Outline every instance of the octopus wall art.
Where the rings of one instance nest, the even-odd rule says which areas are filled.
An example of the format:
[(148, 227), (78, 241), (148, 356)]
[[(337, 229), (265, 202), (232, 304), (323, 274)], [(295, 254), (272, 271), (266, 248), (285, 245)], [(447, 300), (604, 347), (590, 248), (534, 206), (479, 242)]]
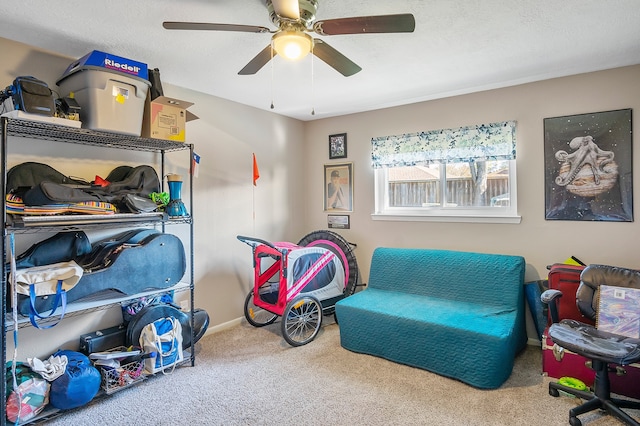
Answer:
[(572, 193), (586, 197), (594, 197), (611, 189), (617, 181), (618, 173), (617, 165), (614, 160), (614, 152), (600, 149), (594, 141), (592, 136), (574, 137), (570, 142), (569, 147), (575, 151), (568, 153), (563, 150), (556, 151), (555, 158), (562, 163), (555, 182), (559, 186), (564, 186)]
[(546, 219), (576, 220), (632, 221), (631, 130), (631, 109), (545, 119)]

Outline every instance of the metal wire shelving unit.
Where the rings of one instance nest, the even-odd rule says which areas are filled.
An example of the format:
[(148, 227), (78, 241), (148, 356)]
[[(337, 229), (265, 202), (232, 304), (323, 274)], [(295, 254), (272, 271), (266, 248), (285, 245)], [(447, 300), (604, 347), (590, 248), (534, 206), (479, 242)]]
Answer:
[[(191, 313), (194, 306), (194, 266), (193, 181), (193, 144), (158, 139), (144, 138), (122, 134), (85, 129), (46, 122), (0, 117), (0, 162), (2, 169), (0, 176), (0, 186), (3, 190), (2, 199), (3, 236), (2, 249), (3, 263), (11, 254), (8, 245), (9, 235), (30, 233), (117, 228), (137, 226), (160, 226), (164, 233), (166, 225), (184, 224), (189, 225), (189, 256), (190, 260), (188, 282), (182, 282), (171, 288), (120, 297), (97, 298), (80, 303), (68, 305), (68, 313), (64, 318), (82, 315), (91, 312), (107, 309), (125, 301), (134, 299), (141, 296), (170, 291), (180, 292), (189, 291)], [(161, 166), (160, 175), (164, 177), (165, 153), (177, 151), (187, 151), (189, 155), (189, 217), (171, 218), (163, 213), (139, 214), (118, 214), (110, 216), (82, 215), (73, 215), (54, 217), (19, 217), (6, 214), (7, 152), (8, 143), (11, 138), (38, 139), (66, 143), (86, 145), (110, 149), (119, 149), (159, 153)], [(11, 316), (7, 314), (8, 302), (7, 274), (2, 274), (1, 307), (0, 324), (3, 331), (1, 362), (4, 367), (6, 363), (6, 337), (10, 327), (15, 327)], [(3, 376), (0, 382), (0, 395), (6, 395), (6, 369), (2, 368)], [(195, 366), (195, 354), (192, 334), (191, 338), (192, 345), (189, 352), (191, 366)], [(19, 319), (18, 328), (30, 326), (28, 319)], [(7, 425), (6, 416), (1, 416), (0, 426)], [(195, 327), (193, 315), (190, 315), (192, 333)], [(3, 408), (6, 402), (3, 397)], [(38, 417), (32, 421), (38, 422)]]

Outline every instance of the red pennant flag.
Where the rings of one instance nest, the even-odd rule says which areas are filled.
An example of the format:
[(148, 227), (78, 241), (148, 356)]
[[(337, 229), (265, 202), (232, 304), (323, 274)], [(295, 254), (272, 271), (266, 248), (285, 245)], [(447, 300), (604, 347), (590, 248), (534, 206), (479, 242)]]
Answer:
[(253, 157), (253, 185), (256, 186), (256, 183), (260, 176), (257, 162), (256, 157), (254, 152)]

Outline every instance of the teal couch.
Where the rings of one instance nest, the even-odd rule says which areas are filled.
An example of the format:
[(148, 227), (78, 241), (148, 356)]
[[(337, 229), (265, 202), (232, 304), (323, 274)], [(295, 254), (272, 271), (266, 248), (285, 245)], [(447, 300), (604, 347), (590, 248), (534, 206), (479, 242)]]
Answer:
[(335, 310), (340, 330), (341, 345), (351, 351), (381, 357), (396, 362), (420, 368), (465, 382), (477, 388), (490, 389), (499, 387), (511, 374), (515, 356), (526, 344), (524, 297), (524, 280), (525, 260), (519, 256), (424, 249), (377, 248), (373, 255), (367, 289), (341, 300), (336, 305)]

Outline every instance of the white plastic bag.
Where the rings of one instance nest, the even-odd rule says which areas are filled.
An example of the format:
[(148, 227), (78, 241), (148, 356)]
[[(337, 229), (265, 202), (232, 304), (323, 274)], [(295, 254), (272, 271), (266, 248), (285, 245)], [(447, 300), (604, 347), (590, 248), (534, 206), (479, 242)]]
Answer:
[(10, 422), (21, 423), (29, 421), (42, 411), (49, 402), (49, 393), (50, 385), (45, 379), (34, 377), (20, 384), (16, 390), (12, 391), (7, 400), (6, 407), (6, 412), (7, 418)]

